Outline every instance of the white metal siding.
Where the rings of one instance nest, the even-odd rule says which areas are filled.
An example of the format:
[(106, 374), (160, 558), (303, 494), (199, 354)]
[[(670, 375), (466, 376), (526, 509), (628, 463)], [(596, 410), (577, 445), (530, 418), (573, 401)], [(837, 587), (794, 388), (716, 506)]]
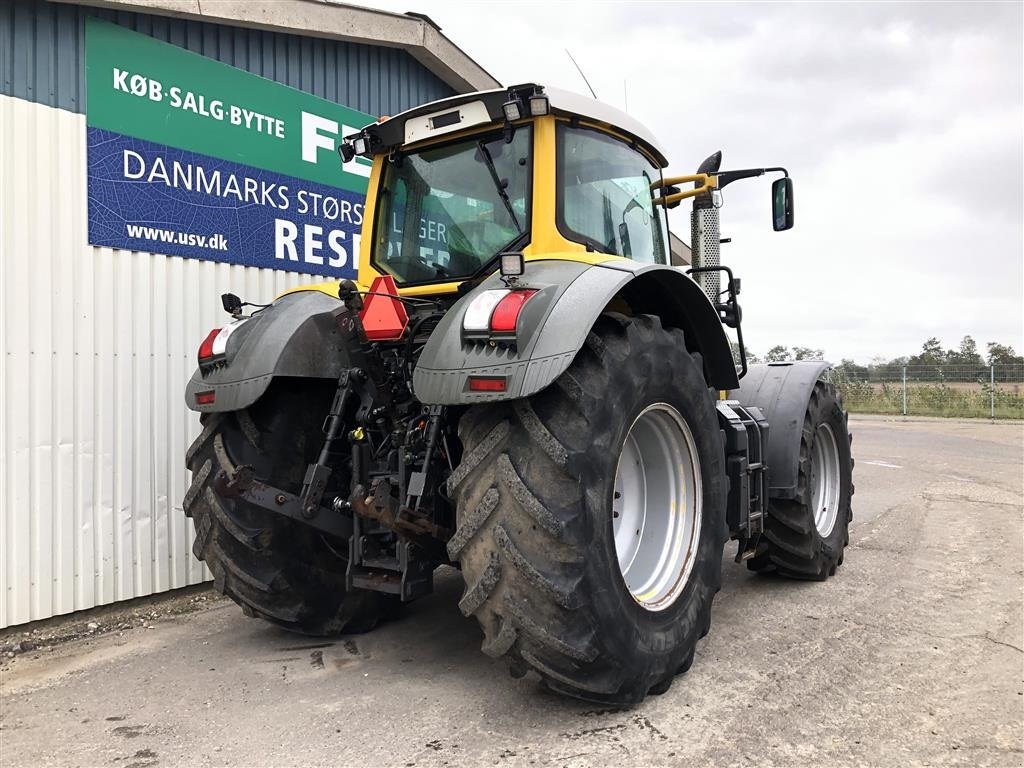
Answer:
[(263, 300), (312, 278), (300, 275), (87, 245), (85, 116), (0, 94), (0, 560), (0, 628), (195, 583), (210, 577), (191, 553), (192, 523), (183, 516), (180, 502), (190, 479), (182, 461), (188, 444), (198, 432), (198, 417), (184, 406), (184, 385), (194, 369), (196, 349), (208, 330), (226, 322), (218, 296), (229, 290), (249, 300)]

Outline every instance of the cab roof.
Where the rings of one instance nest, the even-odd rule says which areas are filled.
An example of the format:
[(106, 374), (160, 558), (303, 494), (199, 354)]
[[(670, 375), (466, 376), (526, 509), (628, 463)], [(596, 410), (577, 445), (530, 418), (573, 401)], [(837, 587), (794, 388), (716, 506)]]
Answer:
[(346, 143), (361, 137), (368, 139), (368, 154), (387, 152), (394, 148), (480, 125), (506, 120), (504, 105), (518, 100), (524, 117), (530, 115), (530, 98), (546, 97), (552, 114), (584, 119), (612, 129), (629, 137), (645, 148), (663, 168), (669, 164), (660, 143), (649, 129), (637, 120), (621, 110), (591, 98), (569, 91), (529, 83), (506, 88), (466, 93), (422, 105), (369, 125), (358, 134), (346, 137)]

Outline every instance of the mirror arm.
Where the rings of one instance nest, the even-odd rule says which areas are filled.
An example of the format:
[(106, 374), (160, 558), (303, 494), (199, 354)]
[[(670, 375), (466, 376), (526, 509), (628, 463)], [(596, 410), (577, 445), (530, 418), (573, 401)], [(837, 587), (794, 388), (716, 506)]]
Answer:
[(652, 182), (650, 186), (652, 191), (660, 188), (664, 186), (672, 186), (683, 183), (700, 183), (705, 186), (708, 186), (710, 181), (714, 179), (714, 175), (699, 173), (679, 176), (667, 177)]
[(692, 174), (683, 176), (669, 177), (656, 181), (651, 184), (652, 191), (665, 186), (672, 186), (683, 183), (698, 183), (702, 185), (695, 188), (658, 197), (653, 200), (653, 205), (660, 205), (669, 206), (684, 199), (708, 193), (719, 186), (717, 176), (706, 174)]
[(767, 173), (776, 172), (780, 172), (786, 177), (790, 176), (785, 168), (779, 167), (771, 167), (773, 168), (751, 169), (721, 172), (717, 174), (719, 182), (717, 187), (722, 188), (734, 181), (749, 178), (758, 177)]
[(661, 197), (655, 198), (652, 204), (659, 205), (670, 206), (684, 199), (694, 197), (705, 194), (710, 191), (706, 188), (697, 188), (699, 189), (686, 190)]
[(735, 181), (748, 178), (758, 177), (765, 174), (767, 169), (745, 169), (747, 170), (731, 171), (722, 172), (718, 174), (719, 182), (719, 189)]
[(714, 182), (715, 176), (707, 173), (691, 173), (684, 176), (668, 176), (650, 182), (650, 186), (651, 190), (662, 188), (664, 186), (674, 186), (677, 184), (685, 184), (691, 181), (695, 183), (699, 182), (702, 186), (697, 188), (702, 188), (709, 185), (714, 186)]

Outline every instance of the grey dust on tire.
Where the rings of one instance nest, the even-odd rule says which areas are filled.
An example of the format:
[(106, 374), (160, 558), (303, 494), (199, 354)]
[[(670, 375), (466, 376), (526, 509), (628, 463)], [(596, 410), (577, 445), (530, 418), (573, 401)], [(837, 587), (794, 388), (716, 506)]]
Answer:
[(700, 355), (688, 352), (681, 330), (663, 328), (657, 317), (603, 315), (574, 361), (553, 386), (525, 400), (469, 408), (459, 425), (464, 458), (447, 483), (458, 509), (458, 527), (448, 546), (451, 559), (459, 560), (467, 586), (459, 605), (463, 613), (477, 618), (484, 632), (483, 650), (491, 656), (508, 655), (515, 676), (534, 670), (550, 688), (575, 697), (605, 703), (629, 705), (667, 689), (675, 675), (690, 668), (697, 641), (709, 631), (711, 603), (720, 585), (720, 565), (727, 532), (725, 519), (726, 487), (723, 450), (713, 394), (705, 382)]

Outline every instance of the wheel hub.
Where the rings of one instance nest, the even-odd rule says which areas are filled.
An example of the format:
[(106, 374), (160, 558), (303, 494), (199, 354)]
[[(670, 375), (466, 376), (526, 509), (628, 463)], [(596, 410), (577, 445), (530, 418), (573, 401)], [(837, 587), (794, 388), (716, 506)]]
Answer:
[(616, 470), (612, 503), (613, 529), (619, 569), (631, 596), (647, 610), (658, 611), (669, 607), (683, 591), (695, 561), (701, 526), (702, 494), (700, 465), (692, 433), (678, 410), (664, 402), (647, 407), (634, 421), (623, 444)]
[(816, 528), (822, 537), (827, 537), (833, 530), (838, 516), (840, 484), (840, 465), (838, 448), (834, 432), (826, 422), (817, 426), (811, 453), (811, 469), (810, 486), (812, 490), (812, 506)]

